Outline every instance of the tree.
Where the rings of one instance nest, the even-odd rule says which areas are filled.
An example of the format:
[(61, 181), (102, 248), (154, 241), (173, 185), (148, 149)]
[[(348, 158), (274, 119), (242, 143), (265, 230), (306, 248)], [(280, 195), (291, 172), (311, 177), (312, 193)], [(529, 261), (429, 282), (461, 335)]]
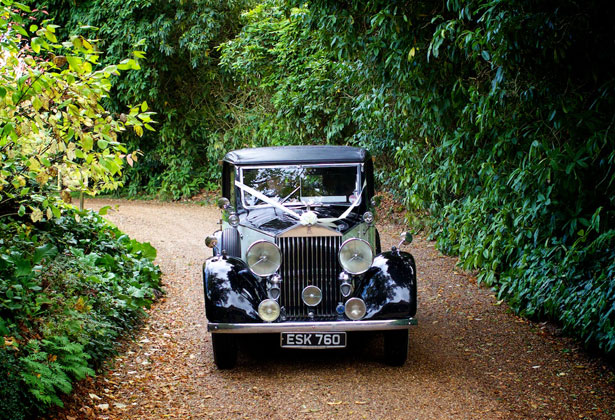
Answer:
[(100, 104), (111, 89), (113, 77), (123, 71), (139, 69), (139, 61), (145, 57), (143, 51), (133, 51), (132, 56), (115, 65), (98, 66), (101, 53), (95, 41), (76, 35), (64, 42), (58, 41), (56, 34), (57, 26), (46, 20), (36, 24), (29, 7), (10, 0), (1, 0), (0, 10), (0, 217), (14, 214), (22, 216), (27, 213), (33, 222), (60, 216), (62, 207), (57, 192), (59, 186), (65, 186), (64, 194), (70, 194), (70, 190), (80, 190), (92, 195), (101, 191), (118, 188), (124, 162), (131, 164), (138, 158), (135, 152), (129, 153), (117, 136), (131, 125), (138, 136), (142, 135), (144, 128), (153, 130), (150, 124), (152, 112), (148, 112), (147, 103), (131, 108), (128, 114), (113, 115)]

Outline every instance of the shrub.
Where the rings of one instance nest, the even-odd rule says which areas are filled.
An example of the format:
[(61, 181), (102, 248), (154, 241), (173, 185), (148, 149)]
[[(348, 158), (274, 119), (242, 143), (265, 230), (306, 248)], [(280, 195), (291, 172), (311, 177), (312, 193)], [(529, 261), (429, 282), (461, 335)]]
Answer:
[(42, 223), (34, 224), (12, 219), (1, 227), (0, 254), (0, 336), (4, 338), (0, 351), (0, 374), (7, 386), (2, 386), (4, 410), (0, 410), (0, 418), (24, 418), (38, 411), (43, 411), (52, 404), (62, 405), (61, 395), (72, 391), (72, 383), (94, 373), (94, 369), (113, 352), (119, 337), (137, 323), (145, 314), (143, 308), (148, 307), (160, 291), (160, 271), (152, 262), (157, 254), (150, 244), (133, 241), (97, 214), (66, 209), (62, 217)]

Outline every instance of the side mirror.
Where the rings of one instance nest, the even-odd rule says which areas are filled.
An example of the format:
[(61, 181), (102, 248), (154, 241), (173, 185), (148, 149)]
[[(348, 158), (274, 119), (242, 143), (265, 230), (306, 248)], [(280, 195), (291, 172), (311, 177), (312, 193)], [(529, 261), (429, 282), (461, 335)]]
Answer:
[(413, 240), (413, 235), (409, 232), (404, 232), (399, 236), (401, 236), (403, 245), (407, 245), (411, 243)]
[(218, 241), (216, 237), (214, 236), (207, 236), (205, 240), (205, 245), (209, 248), (214, 248), (217, 244)]
[(222, 197), (218, 199), (217, 204), (220, 209), (225, 209), (229, 207), (230, 206), (230, 202), (226, 197)]
[(400, 235), (401, 239), (401, 240), (397, 247), (398, 249), (403, 245), (407, 245), (411, 243), (413, 239), (413, 235), (409, 232), (404, 232)]
[(382, 197), (378, 195), (376, 195), (372, 197), (371, 202), (372, 206), (377, 208), (378, 207), (380, 206), (382, 199)]

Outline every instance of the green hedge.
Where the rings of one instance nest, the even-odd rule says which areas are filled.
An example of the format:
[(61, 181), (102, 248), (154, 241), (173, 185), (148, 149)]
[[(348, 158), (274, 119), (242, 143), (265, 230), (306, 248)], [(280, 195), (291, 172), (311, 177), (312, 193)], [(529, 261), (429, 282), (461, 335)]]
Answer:
[(377, 0), (344, 3), (322, 0), (305, 2), (272, 0), (263, 2), (243, 15), (243, 31), (221, 47), (221, 64), (243, 91), (249, 91), (256, 101), (236, 112), (250, 117), (250, 124), (234, 127), (229, 131), (254, 143), (349, 143), (363, 146), (374, 152), (381, 170), (379, 178), (414, 213), (423, 214), (441, 251), (458, 255), (464, 268), (480, 270), (480, 281), (497, 288), (514, 310), (528, 317), (556, 319), (571, 334), (609, 354), (615, 352), (615, 131), (613, 127), (615, 111), (615, 57), (612, 46), (615, 30), (604, 14), (604, 2), (493, 0), (404, 2)]
[(0, 327), (0, 419), (27, 419), (44, 412), (52, 405), (62, 405), (61, 395), (71, 391), (73, 382), (95, 374), (95, 370), (105, 358), (112, 354), (119, 338), (146, 314), (144, 310), (160, 292), (160, 269), (152, 263), (157, 251), (149, 245), (132, 240), (95, 213), (67, 210), (62, 217), (42, 224), (33, 224), (11, 218), (0, 226)]
[[(480, 282), (496, 287), (514, 310), (529, 317), (554, 319), (577, 338), (612, 355), (615, 351), (615, 281), (612, 268), (615, 260), (615, 78), (614, 27), (608, 18), (608, 1), (447, 0), (410, 1), (370, 0), (360, 2), (276, 0), (225, 3), (212, 0), (192, 0), (176, 7), (163, 2), (134, 3), (115, 15), (117, 0), (90, 0), (75, 8), (52, 8), (64, 21), (98, 23), (113, 52), (127, 49), (127, 41), (119, 32), (149, 39), (150, 72), (158, 77), (151, 90), (158, 112), (166, 118), (160, 129), (161, 142), (145, 139), (139, 145), (147, 154), (131, 172), (131, 191), (161, 186), (175, 198), (212, 182), (219, 173), (214, 162), (232, 148), (265, 145), (332, 143), (359, 145), (370, 149), (378, 161), (378, 179), (385, 188), (390, 188), (413, 214), (422, 213), (442, 251), (458, 255), (464, 268), (480, 270)], [(130, 85), (147, 92), (149, 73), (133, 83), (126, 79), (117, 89), (131, 96)], [(198, 29), (204, 19), (211, 23), (200, 38)], [(152, 34), (151, 15), (163, 29)], [(67, 5), (67, 0), (47, 0), (50, 6)], [(216, 19), (205, 19), (213, 9)], [(168, 26), (173, 19), (183, 24)]]

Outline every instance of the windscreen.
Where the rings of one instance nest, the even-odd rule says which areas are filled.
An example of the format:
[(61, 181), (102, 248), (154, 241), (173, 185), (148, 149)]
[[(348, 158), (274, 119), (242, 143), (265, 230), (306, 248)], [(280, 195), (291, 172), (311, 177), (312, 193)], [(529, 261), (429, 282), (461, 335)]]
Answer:
[[(359, 165), (354, 165), (329, 167), (319, 166), (295, 166), (256, 168), (243, 168), (241, 174), (243, 184), (261, 193), (274, 202), (285, 205), (349, 205), (354, 202), (359, 193)], [(244, 207), (268, 206), (272, 205), (244, 191), (242, 193)]]

